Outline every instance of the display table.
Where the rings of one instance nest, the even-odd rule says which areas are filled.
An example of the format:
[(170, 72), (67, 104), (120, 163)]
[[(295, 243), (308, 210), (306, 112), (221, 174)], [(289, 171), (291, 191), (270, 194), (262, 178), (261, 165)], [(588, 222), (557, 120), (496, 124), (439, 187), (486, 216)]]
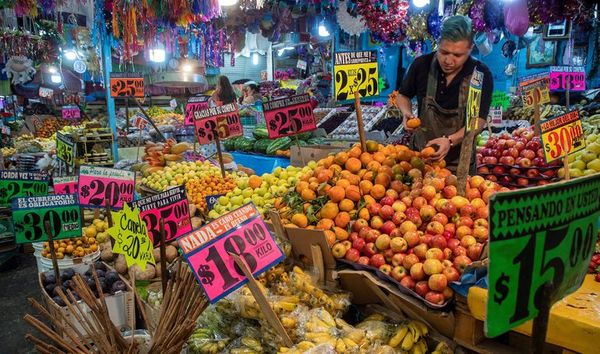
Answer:
[(285, 168), (291, 164), (289, 158), (270, 156), (237, 152), (227, 152), (233, 157), (235, 164), (240, 164), (246, 167), (253, 169), (257, 175), (261, 175), (265, 173), (271, 173), (274, 169), (278, 167)]
[[(551, 309), (546, 342), (574, 351), (582, 353), (590, 353), (597, 352), (597, 341), (600, 336), (600, 283), (595, 282), (592, 275), (587, 275), (581, 287), (574, 293), (555, 303)], [(469, 291), (467, 301), (469, 309), (473, 317), (481, 321), (485, 321), (488, 293), (487, 289), (472, 287)], [(533, 321), (529, 321), (513, 329), (517, 332), (531, 337)]]

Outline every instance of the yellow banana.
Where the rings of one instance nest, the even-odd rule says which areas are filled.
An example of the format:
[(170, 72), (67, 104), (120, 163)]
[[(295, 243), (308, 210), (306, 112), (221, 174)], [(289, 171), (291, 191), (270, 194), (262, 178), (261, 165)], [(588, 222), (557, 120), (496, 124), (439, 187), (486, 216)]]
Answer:
[(416, 342), (420, 339), (421, 335), (420, 329), (416, 326), (414, 322), (410, 322), (408, 325), (410, 331), (413, 337), (414, 342)]
[(425, 354), (425, 352), (423, 352), (420, 346), (416, 345), (415, 345), (411, 348), (410, 353), (411, 354)]
[(343, 338), (343, 340), (345, 344), (348, 349), (353, 349), (358, 347), (358, 344), (354, 341), (348, 338)]
[(308, 332), (306, 333), (305, 334), (305, 339), (314, 342), (316, 342), (316, 340), (328, 339), (332, 337), (331, 336), (329, 333), (315, 332)]
[(424, 338), (420, 338), (422, 339), (418, 342), (418, 344), (420, 347), (422, 352), (425, 353), (426, 353), (428, 349), (427, 344)]
[(345, 343), (342, 339), (337, 339), (335, 347), (336, 352), (341, 354), (345, 354), (347, 347)]
[(398, 329), (396, 333), (391, 337), (389, 343), (387, 344), (393, 348), (396, 348), (401, 343), (408, 332), (409, 330), (408, 326), (404, 325), (402, 327)]
[(242, 337), (241, 342), (244, 346), (254, 349), (261, 348), (261, 345), (259, 341), (253, 338), (247, 337)]
[(435, 349), (435, 351), (438, 351), (439, 353), (446, 354), (450, 354), (454, 352), (452, 350), (447, 343), (442, 341), (443, 342), (439, 342)]
[(365, 337), (365, 333), (363, 330), (357, 329), (352, 329), (352, 330), (345, 333), (344, 337), (349, 339), (353, 341), (353, 342), (360, 343), (363, 339)]
[(382, 321), (386, 318), (381, 314), (376, 313), (369, 316), (364, 320), (364, 322), (369, 321)]
[(426, 324), (420, 321), (416, 320), (415, 320), (413, 321), (412, 321), (420, 331), (421, 336), (425, 336), (428, 334), (429, 330), (429, 329)]
[(310, 349), (315, 347), (315, 344), (311, 342), (307, 341), (303, 341), (299, 343), (296, 345), (297, 349), (302, 351), (306, 351)]
[(282, 318), (281, 319), (282, 325), (286, 328), (293, 328), (295, 327), (297, 323), (296, 319), (288, 317), (284, 317)]
[(408, 333), (407, 333), (402, 342), (401, 346), (402, 350), (408, 351), (409, 350), (413, 347), (414, 343), (414, 338), (411, 332), (410, 332)]

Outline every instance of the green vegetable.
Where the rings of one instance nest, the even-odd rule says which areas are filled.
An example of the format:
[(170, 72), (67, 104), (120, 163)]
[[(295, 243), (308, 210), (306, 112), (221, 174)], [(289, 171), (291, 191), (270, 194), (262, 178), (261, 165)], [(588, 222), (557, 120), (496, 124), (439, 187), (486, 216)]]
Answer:
[(257, 140), (254, 144), (254, 150), (255, 152), (264, 153), (262, 154), (266, 153), (266, 151), (272, 140), (268, 139), (259, 139), (261, 140)]
[(242, 151), (251, 151), (253, 148), (255, 140), (250, 138), (244, 137), (242, 137), (235, 141), (235, 150)]
[(309, 132), (304, 132), (306, 133), (302, 133), (295, 135), (295, 139), (296, 138), (300, 140), (307, 140), (311, 137), (311, 133)]
[(253, 133), (253, 136), (257, 139), (263, 139), (268, 138), (268, 131), (264, 125), (260, 125), (255, 128), (252, 133)]
[(266, 149), (266, 154), (270, 155), (274, 155), (277, 150), (287, 150), (292, 145), (292, 141), (293, 140), (288, 137), (284, 137), (273, 140)]

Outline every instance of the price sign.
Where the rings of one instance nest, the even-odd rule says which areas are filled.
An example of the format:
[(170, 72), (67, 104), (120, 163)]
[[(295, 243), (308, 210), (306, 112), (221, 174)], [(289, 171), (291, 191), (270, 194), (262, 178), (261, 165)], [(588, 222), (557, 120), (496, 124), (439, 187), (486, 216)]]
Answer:
[(75, 166), (76, 149), (76, 145), (73, 141), (62, 134), (57, 132), (56, 135), (56, 156), (70, 166)]
[(237, 106), (234, 104), (229, 104), (210, 108), (200, 111), (194, 113), (194, 123), (197, 137), (200, 145), (208, 144), (215, 140), (216, 135), (221, 140), (237, 136), (241, 136), (243, 133), (243, 129), (241, 123)]
[(540, 129), (543, 148), (546, 162), (550, 162), (584, 149), (586, 145), (586, 141), (578, 111), (575, 111), (540, 122)]
[(84, 165), (80, 167), (79, 180), (79, 201), (82, 206), (95, 207), (105, 207), (105, 199), (108, 199), (110, 207), (118, 209), (122, 208), (124, 203), (133, 201), (135, 181), (135, 173), (130, 171), (108, 168)]
[(54, 92), (52, 89), (44, 87), (40, 87), (38, 93), (39, 97), (48, 99), (52, 99)]
[(146, 225), (142, 220), (139, 209), (135, 208), (132, 210), (126, 202), (122, 210), (115, 212), (111, 212), (113, 222), (113, 226), (107, 230), (108, 234), (115, 240), (112, 251), (115, 253), (124, 255), (128, 267), (136, 264), (144, 271), (147, 263), (155, 264), (153, 253), (153, 246), (147, 231)]
[(141, 73), (110, 73), (110, 91), (111, 97), (116, 98), (137, 97), (144, 98), (144, 79)]
[(555, 91), (563, 91), (567, 90), (574, 91), (586, 91), (586, 86), (585, 69), (581, 66), (551, 66), (550, 71), (550, 90)]
[(62, 118), (65, 119), (73, 120), (77, 120), (81, 118), (81, 113), (79, 107), (71, 105), (67, 106), (63, 106), (61, 111), (62, 113)]
[(185, 112), (185, 118), (184, 125), (189, 126), (194, 124), (194, 117), (195, 113), (209, 108), (208, 99), (210, 98), (207, 96), (199, 96), (197, 97), (191, 97), (188, 101), (186, 105)]
[(510, 99), (506, 92), (502, 91), (494, 91), (492, 95), (491, 105), (489, 106), (494, 107), (501, 107), (504, 111), (507, 110), (510, 104)]
[(303, 94), (266, 102), (263, 106), (266, 125), (269, 133), (269, 138), (273, 139), (313, 130), (317, 128), (310, 99), (308, 94)]
[(132, 117), (132, 124), (138, 128), (138, 129), (143, 130), (146, 128), (149, 123), (144, 115), (140, 112), (136, 112)]
[(549, 80), (546, 76), (544, 78), (528, 83), (520, 87), (523, 102), (523, 106), (526, 108), (532, 107), (536, 104), (540, 105), (550, 103), (549, 90), (548, 86)]
[(471, 77), (468, 94), (467, 105), (466, 119), (465, 124), (465, 128), (467, 132), (478, 128), (477, 122), (473, 127), (472, 120), (479, 117), (481, 99), (484, 76), (483, 72), (476, 69), (474, 69)]
[(163, 218), (165, 233), (165, 242), (169, 242), (178, 237), (191, 231), (192, 227), (189, 215), (189, 203), (186, 196), (185, 188), (181, 186), (169, 189), (159, 194), (136, 201), (132, 202), (132, 206), (139, 209), (141, 218), (146, 224), (150, 238), (155, 246), (160, 245), (160, 226), (159, 221)]
[(49, 222), (51, 232), (53, 239), (61, 239), (81, 236), (81, 211), (75, 194), (67, 194), (65, 195), (55, 195), (31, 197), (21, 197), (13, 199), (12, 206), (13, 214), (12, 212), (16, 243), (26, 243), (48, 241), (44, 223)]
[(486, 317), (485, 328), (487, 337), (495, 337), (537, 316), (540, 308), (544, 283), (553, 282), (551, 303), (555, 302), (577, 289), (581, 284), (587, 271), (598, 233), (597, 221), (600, 216), (600, 174), (534, 188), (498, 193), (490, 198), (489, 253), (489, 288), (487, 313), (495, 315)]
[(335, 81), (334, 86), (336, 100), (340, 101), (354, 98), (354, 92), (358, 91), (362, 97), (374, 96), (379, 94), (379, 79), (377, 55), (377, 51), (358, 51), (354, 52), (343, 52), (335, 53), (334, 60), (334, 77)]
[(53, 184), (54, 194), (78, 194), (78, 176), (68, 176), (64, 177), (53, 177)]
[(226, 195), (224, 194), (219, 194), (217, 195), (210, 195), (205, 197), (205, 198), (207, 205), (207, 210), (210, 211), (212, 210), (214, 206), (218, 201), (219, 197)]
[(0, 170), (0, 206), (7, 207), (11, 206), (11, 201), (13, 197), (36, 196), (48, 195), (48, 176), (44, 173), (8, 170)]
[(500, 127), (502, 126), (502, 108), (491, 108), (489, 114), (489, 118), (491, 126)]
[[(257, 276), (285, 258), (284, 254), (274, 240), (261, 216), (255, 216), (233, 226), (223, 233), (215, 235), (215, 238), (189, 253), (184, 250), (186, 258), (211, 303), (214, 303), (246, 283), (248, 280), (242, 271), (236, 264), (230, 253), (236, 254), (242, 258), (253, 275)], [(202, 228), (210, 228), (210, 224), (223, 222), (223, 216)], [(239, 209), (250, 207), (256, 209), (251, 203)], [(249, 210), (241, 214), (247, 214)]]

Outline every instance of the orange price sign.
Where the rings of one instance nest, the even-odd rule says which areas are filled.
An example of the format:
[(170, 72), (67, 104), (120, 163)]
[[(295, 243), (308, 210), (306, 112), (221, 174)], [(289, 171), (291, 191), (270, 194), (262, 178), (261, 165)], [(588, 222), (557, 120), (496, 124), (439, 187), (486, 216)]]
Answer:
[(141, 73), (110, 73), (110, 91), (111, 97), (116, 98), (136, 97), (143, 98), (144, 96), (144, 79)]
[(550, 162), (584, 149), (586, 144), (581, 122), (578, 111), (574, 111), (563, 115), (540, 122), (541, 137), (546, 161)]
[(522, 86), (520, 89), (522, 93), (523, 106), (526, 108), (532, 107), (536, 104), (540, 105), (542, 104), (546, 104), (550, 102), (549, 91), (549, 78), (543, 78), (538, 80), (534, 81)]

